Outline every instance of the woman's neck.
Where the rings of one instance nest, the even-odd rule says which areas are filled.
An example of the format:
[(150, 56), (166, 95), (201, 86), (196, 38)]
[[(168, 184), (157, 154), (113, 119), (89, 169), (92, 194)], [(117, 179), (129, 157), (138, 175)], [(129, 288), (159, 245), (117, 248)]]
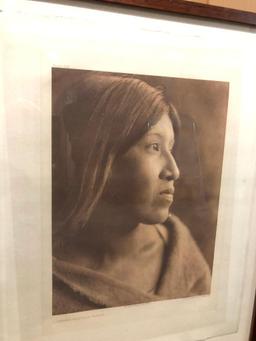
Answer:
[(108, 205), (109, 206), (101, 204), (94, 212), (84, 231), (80, 234), (80, 243), (90, 250), (98, 251), (102, 254), (107, 254), (116, 257), (123, 257), (127, 254), (138, 251), (143, 241), (147, 241), (147, 236), (150, 237), (149, 229), (147, 229), (145, 224), (140, 223), (120, 210), (117, 210)]
[(70, 245), (62, 255), (64, 260), (99, 272), (122, 281), (144, 291), (150, 291), (155, 285), (158, 280), (161, 267), (164, 250), (164, 244), (158, 232), (154, 226), (140, 223), (124, 214), (120, 210), (116, 211), (104, 205), (104, 211), (102, 206), (95, 211), (85, 229), (80, 234), (74, 243), (71, 242)]

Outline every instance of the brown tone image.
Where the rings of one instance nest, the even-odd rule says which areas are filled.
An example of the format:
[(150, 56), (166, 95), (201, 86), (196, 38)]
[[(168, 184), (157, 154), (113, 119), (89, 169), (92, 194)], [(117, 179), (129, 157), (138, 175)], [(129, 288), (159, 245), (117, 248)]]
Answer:
[(94, 309), (113, 307), (208, 294), (210, 290), (213, 261), (225, 133), (229, 85), (224, 82), (89, 71), (54, 68), (52, 72), (52, 183), (53, 281), (53, 315), (64, 314)]

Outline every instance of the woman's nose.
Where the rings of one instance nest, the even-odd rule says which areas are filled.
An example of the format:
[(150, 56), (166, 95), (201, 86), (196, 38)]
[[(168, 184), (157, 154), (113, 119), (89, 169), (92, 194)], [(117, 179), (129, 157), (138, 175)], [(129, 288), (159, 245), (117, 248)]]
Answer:
[(166, 165), (163, 171), (162, 175), (165, 179), (169, 181), (173, 180), (177, 180), (180, 176), (180, 172), (175, 159), (173, 155), (171, 154), (170, 153), (167, 157), (166, 161)]

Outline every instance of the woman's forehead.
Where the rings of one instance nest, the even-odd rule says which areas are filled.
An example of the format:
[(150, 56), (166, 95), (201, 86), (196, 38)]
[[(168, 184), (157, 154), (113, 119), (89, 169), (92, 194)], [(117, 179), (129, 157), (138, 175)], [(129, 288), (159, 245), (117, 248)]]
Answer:
[(154, 125), (148, 130), (147, 135), (158, 135), (169, 138), (174, 139), (174, 132), (172, 123), (170, 118), (169, 115), (165, 114), (163, 115), (162, 115), (158, 122)]

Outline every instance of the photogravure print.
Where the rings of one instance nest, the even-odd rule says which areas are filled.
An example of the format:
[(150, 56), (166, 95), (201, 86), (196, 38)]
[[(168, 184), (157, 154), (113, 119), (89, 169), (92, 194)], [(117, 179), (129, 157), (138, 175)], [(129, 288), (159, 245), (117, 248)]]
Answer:
[(52, 74), (52, 169), (53, 297), (53, 315), (163, 300), (209, 294), (211, 289), (211, 273), (213, 261), (226, 121), (229, 86), (226, 82), (126, 74), (54, 68)]

